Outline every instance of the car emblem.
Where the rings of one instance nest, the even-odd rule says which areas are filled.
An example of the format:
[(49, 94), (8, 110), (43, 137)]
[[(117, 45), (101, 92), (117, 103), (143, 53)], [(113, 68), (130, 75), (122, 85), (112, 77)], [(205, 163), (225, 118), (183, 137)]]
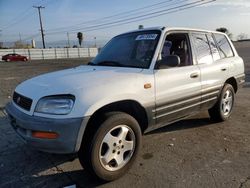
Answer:
[(21, 99), (19, 96), (17, 99), (17, 103), (18, 103), (22, 100)]

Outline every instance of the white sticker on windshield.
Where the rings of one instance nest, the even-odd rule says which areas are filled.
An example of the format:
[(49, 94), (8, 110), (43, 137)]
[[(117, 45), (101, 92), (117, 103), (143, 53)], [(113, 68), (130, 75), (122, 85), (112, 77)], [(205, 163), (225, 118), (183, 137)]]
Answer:
[(135, 40), (155, 40), (158, 34), (144, 34), (142, 35), (138, 35)]

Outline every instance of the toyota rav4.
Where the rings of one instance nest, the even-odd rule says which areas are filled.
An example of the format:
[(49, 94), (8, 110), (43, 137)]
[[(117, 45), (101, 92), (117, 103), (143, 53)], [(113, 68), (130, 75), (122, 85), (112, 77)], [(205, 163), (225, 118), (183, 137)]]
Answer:
[(114, 37), (89, 64), (69, 69), (46, 74), (30, 79), (18, 85), (13, 94), (13, 100), (6, 107), (11, 124), (19, 136), (30, 146), (39, 150), (56, 153), (71, 153), (78, 152), (79, 159), (83, 167), (102, 179), (108, 181), (116, 179), (125, 173), (131, 166), (137, 156), (141, 143), (142, 134), (180, 120), (203, 110), (208, 110), (212, 121), (224, 121), (228, 119), (232, 112), (235, 100), (235, 95), (245, 79), (243, 59), (238, 55), (232, 43), (224, 33), (193, 29), (158, 27), (128, 32)]

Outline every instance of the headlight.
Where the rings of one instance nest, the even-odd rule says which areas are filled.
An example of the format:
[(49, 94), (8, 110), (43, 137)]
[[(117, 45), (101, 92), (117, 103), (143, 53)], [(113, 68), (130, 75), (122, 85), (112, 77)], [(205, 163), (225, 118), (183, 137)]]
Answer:
[(36, 112), (49, 114), (62, 115), (69, 114), (71, 111), (73, 107), (75, 99), (74, 96), (68, 95), (60, 95), (58, 96), (50, 96), (42, 98), (39, 100), (36, 106), (35, 111)]

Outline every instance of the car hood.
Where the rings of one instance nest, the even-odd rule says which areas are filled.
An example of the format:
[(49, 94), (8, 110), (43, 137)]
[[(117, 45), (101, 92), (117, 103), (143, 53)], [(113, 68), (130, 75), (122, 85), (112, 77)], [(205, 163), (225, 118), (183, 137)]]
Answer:
[(19, 85), (16, 89), (17, 92), (25, 96), (32, 98), (32, 99), (50, 95), (65, 94), (74, 94), (78, 90), (82, 89), (87, 90), (92, 88), (114, 83), (128, 78), (135, 77), (138, 73), (142, 71), (142, 69), (138, 68), (111, 67), (97, 66), (88, 66), (86, 65), (60, 71), (58, 71), (41, 75), (25, 81)]

